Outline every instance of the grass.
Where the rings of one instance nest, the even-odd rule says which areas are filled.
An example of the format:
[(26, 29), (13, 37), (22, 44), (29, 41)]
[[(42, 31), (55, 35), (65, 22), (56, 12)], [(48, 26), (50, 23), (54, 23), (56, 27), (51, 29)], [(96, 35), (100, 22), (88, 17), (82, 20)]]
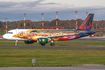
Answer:
[[(27, 67), (38, 66), (38, 62), (40, 62), (40, 66), (74, 66), (86, 64), (100, 64), (105, 65), (105, 50), (79, 50), (63, 49), (0, 49), (0, 67)], [(105, 46), (105, 42), (103, 41), (57, 41), (59, 42), (55, 42), (56, 46), (83, 46)], [(7, 45), (14, 45), (15, 41), (0, 41), (0, 46)], [(19, 45), (23, 45), (23, 46), (27, 45), (26, 43), (25, 45), (23, 41), (19, 41), (18, 44)], [(36, 61), (35, 65), (32, 64), (32, 59), (36, 59)], [(33, 45), (36, 46), (36, 45), (40, 46), (40, 44), (36, 43), (34, 43), (29, 45)], [(49, 44), (50, 43), (46, 44), (48, 46)]]
[(4, 35), (6, 33), (4, 32), (0, 32), (0, 35)]
[[(105, 41), (58, 41), (53, 43), (55, 43), (55, 46), (105, 46)], [(0, 41), (0, 45), (14, 45), (15, 43), (15, 41)], [(20, 41), (19, 40), (18, 45), (25, 45), (23, 46), (27, 45), (31, 46), (30, 45), (36, 46), (40, 46), (41, 45), (36, 42), (32, 44), (24, 44), (24, 41)], [(46, 46), (50, 46), (50, 43), (49, 43), (47, 44), (46, 45)]]
[[(40, 66), (73, 66), (87, 64), (100, 64), (105, 65), (105, 50), (77, 50), (59, 49), (61, 50), (53, 49), (0, 49), (0, 67), (25, 67), (38, 66), (38, 62), (40, 62)], [(35, 65), (32, 65), (32, 59), (36, 59), (36, 61)]]

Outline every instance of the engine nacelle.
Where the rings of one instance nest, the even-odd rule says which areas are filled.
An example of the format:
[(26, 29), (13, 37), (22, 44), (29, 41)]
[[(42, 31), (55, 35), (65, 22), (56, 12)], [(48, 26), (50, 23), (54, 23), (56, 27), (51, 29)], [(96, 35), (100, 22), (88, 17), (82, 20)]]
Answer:
[(48, 38), (39, 38), (37, 42), (40, 44), (44, 44), (48, 43)]
[(36, 41), (29, 40), (24, 41), (25, 44), (31, 44), (35, 42)]

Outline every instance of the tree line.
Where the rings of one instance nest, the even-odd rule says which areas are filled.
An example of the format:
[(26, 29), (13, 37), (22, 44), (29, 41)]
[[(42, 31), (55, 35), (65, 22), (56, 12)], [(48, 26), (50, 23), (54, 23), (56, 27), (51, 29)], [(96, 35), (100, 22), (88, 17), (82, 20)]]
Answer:
[[(75, 29), (76, 24), (76, 20), (62, 20), (58, 20), (58, 28), (61, 29)], [(93, 21), (92, 26), (92, 30), (94, 31), (101, 32), (105, 32), (105, 20), (100, 20), (102, 21)], [(8, 21), (7, 24), (8, 30), (19, 28), (17, 29), (24, 29), (24, 20), (20, 20), (22, 21), (10, 21), (12, 22)], [(27, 20), (25, 21), (26, 27), (26, 29), (33, 29), (31, 28), (36, 29), (41, 29), (42, 27), (42, 21), (36, 21), (38, 22), (35, 21)], [(49, 21), (44, 21), (44, 28), (47, 29), (55, 29), (56, 27), (56, 18), (55, 20)], [(6, 28), (6, 22), (4, 22), (0, 21), (0, 32), (5, 32)], [(79, 19), (77, 20), (78, 22), (78, 29), (81, 24), (82, 24), (83, 20)]]

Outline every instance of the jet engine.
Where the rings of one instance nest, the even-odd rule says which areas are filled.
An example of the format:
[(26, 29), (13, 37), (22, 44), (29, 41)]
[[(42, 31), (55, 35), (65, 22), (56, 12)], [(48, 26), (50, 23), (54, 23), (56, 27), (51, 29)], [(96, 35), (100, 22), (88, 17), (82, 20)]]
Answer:
[(48, 43), (48, 38), (40, 38), (36, 41), (43, 46), (47, 43)]

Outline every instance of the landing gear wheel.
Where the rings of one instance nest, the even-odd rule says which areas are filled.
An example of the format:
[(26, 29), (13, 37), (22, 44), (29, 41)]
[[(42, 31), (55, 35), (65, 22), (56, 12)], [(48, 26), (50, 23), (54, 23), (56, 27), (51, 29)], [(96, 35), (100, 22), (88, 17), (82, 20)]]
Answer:
[(45, 46), (45, 44), (41, 44), (41, 46)]
[(52, 43), (49, 45), (53, 46), (56, 44)]

